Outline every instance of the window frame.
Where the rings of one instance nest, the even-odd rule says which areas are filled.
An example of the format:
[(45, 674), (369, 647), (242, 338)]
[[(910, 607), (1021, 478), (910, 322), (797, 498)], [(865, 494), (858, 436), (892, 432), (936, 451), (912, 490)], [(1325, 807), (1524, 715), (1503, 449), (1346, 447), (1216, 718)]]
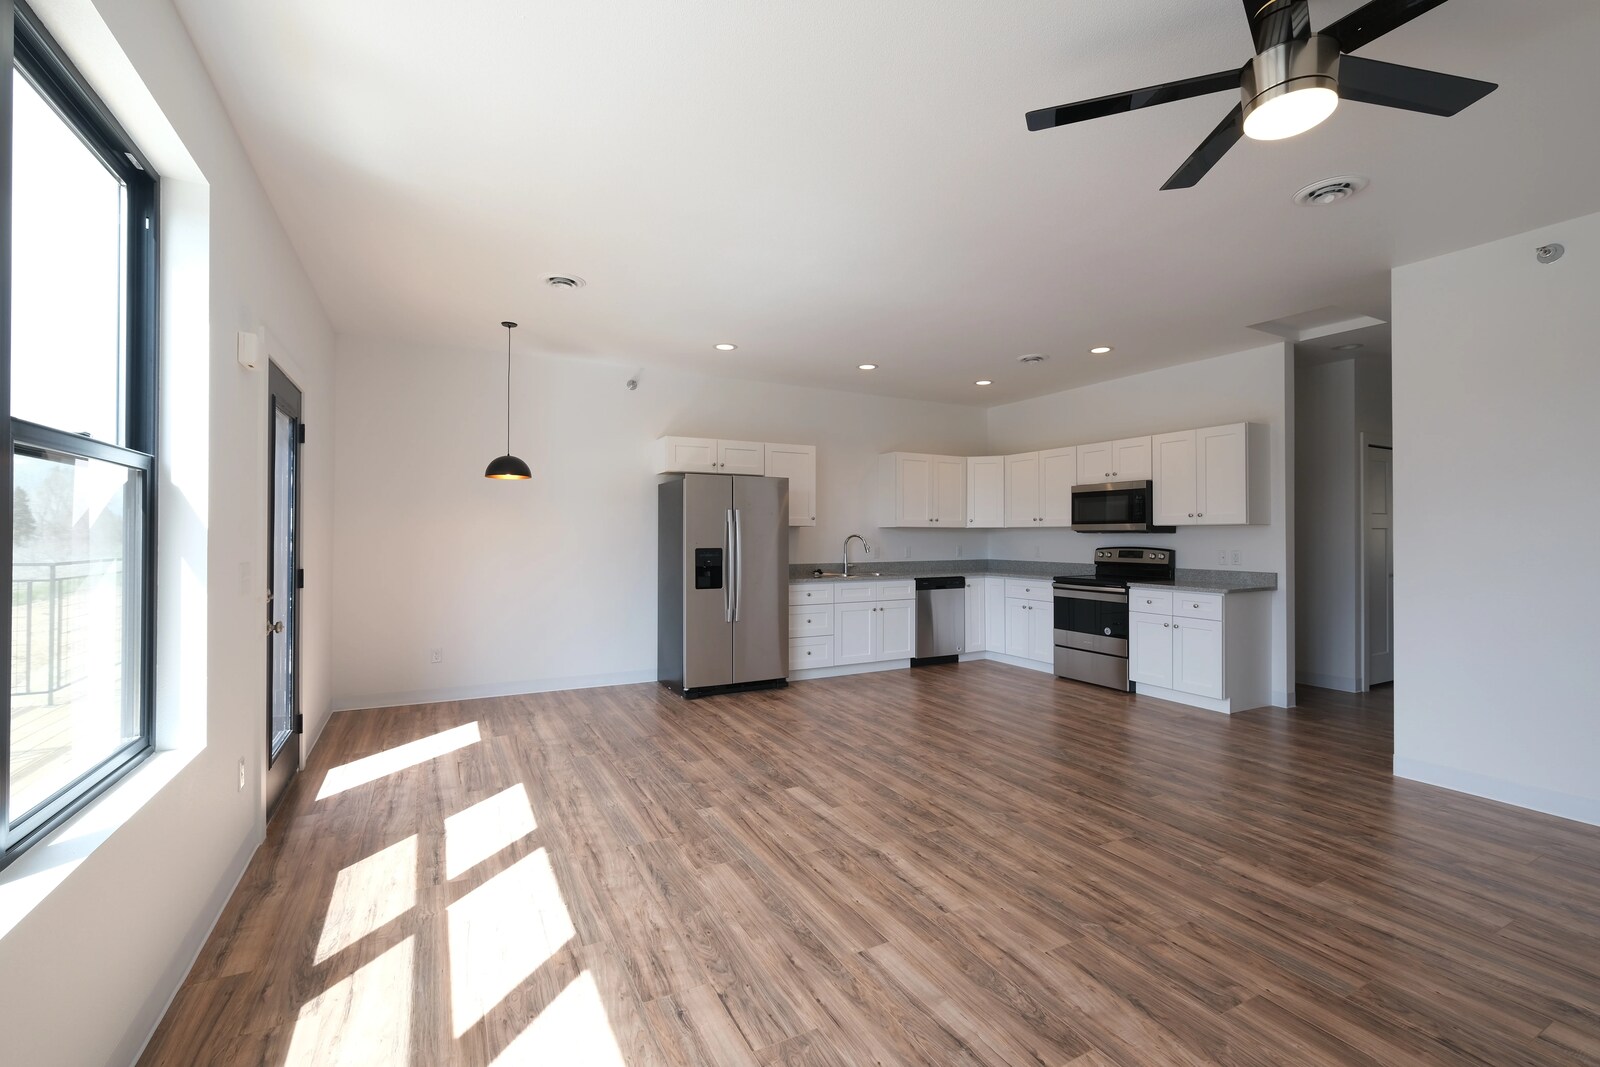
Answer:
[[(14, 495), (14, 466), (17, 450), (40, 451), (110, 463), (140, 472), (141, 513), (124, 565), (124, 582), (139, 590), (138, 604), (125, 607), (123, 658), (137, 669), (138, 736), (55, 792), (13, 826), (10, 805), (10, 707), (0, 719), (0, 870), (100, 795), (152, 752), (154, 741), (157, 518), (158, 486), (159, 287), (158, 282), (159, 182), (150, 164), (32, 11), (20, 0), (0, 0), (0, 43), (9, 67), (20, 71), (90, 149), (122, 182), (126, 195), (124, 348), (121, 443), (92, 439), (11, 416), (12, 78), (0, 82), (0, 309), (0, 398), (7, 412), (3, 461), (7, 497)], [(13, 575), (12, 510), (6, 506), (7, 534), (0, 542), (0, 563)], [(13, 658), (7, 654), (5, 673), (9, 693)]]

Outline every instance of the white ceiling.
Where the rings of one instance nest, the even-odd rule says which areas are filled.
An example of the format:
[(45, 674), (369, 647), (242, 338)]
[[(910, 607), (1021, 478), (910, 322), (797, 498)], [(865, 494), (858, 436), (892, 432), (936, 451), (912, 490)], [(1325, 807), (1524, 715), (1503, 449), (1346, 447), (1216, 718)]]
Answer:
[[(785, 4), (763, 0), (482, 0), (466, 5), (417, 0), (175, 0), (337, 329), (344, 333), (502, 352), (501, 318), (519, 319), (519, 350), (969, 403), (997, 403), (1270, 342), (1246, 325), (1330, 305), (1387, 318), (1388, 268), (1600, 209), (1600, 145), (1593, 108), (1600, 94), (1600, 2), (1453, 0), (1363, 51), (1363, 55), (1500, 82), (1500, 90), (1451, 120), (1347, 103), (1325, 126), (1286, 143), (1241, 142), (1195, 190), (1160, 192), (1159, 186), (1236, 101), (1226, 93), (1036, 134), (1025, 130), (1024, 111), (1239, 65), (1251, 50), (1239, 0), (1004, 0), (819, 0)], [(1326, 208), (1297, 208), (1289, 197), (1309, 181), (1351, 171), (1373, 179), (1358, 199)], [(1355, 0), (1312, 0), (1314, 26), (1357, 7)], [(539, 284), (546, 273), (581, 274), (589, 287), (564, 293)], [(1038, 369), (1015, 362), (1030, 351), (1053, 357)], [(1100, 342), (1117, 346), (1111, 357), (1085, 354)]]

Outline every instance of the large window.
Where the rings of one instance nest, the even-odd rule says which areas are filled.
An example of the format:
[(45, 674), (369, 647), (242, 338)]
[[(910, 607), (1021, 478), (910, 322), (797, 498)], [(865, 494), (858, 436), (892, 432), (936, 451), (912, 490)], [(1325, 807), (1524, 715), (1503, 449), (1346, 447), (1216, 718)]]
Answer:
[(9, 862), (146, 754), (151, 744), (156, 369), (155, 316), (155, 179), (142, 157), (25, 7), (17, 4), (9, 84), (0, 88), (0, 111), (10, 119), (3, 169), (8, 238), (0, 353), (9, 411), (6, 457), (10, 494), (11, 639), (9, 712), (0, 722), (0, 867)]

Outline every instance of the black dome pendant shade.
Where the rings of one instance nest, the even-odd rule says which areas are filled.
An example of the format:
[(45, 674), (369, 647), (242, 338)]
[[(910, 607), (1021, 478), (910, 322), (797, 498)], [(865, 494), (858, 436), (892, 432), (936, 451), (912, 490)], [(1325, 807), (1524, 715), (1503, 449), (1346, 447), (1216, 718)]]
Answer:
[(484, 476), (489, 479), (502, 480), (528, 480), (532, 478), (532, 471), (526, 462), (510, 453), (510, 388), (511, 330), (518, 326), (516, 322), (505, 321), (500, 324), (507, 329), (507, 439), (506, 454), (496, 458), (486, 467)]

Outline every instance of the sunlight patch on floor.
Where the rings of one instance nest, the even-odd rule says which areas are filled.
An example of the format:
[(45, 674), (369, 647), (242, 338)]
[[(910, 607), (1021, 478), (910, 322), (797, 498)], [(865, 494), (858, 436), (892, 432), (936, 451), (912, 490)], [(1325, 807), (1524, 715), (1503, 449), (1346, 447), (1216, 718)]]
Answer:
[(318, 801), (468, 746), (481, 740), (477, 722), (472, 722), (365, 757), (329, 770), (317, 795)]
[(284, 1067), (393, 1067), (410, 1062), (410, 1050), (414, 939), (409, 936), (301, 1007)]
[(545, 848), (541, 848), (497, 874), (447, 907), (452, 1016), (455, 1036), (460, 1037), (559, 950), (575, 933)]
[(338, 874), (325, 916), (314, 962), (319, 964), (414, 907), (417, 900), (417, 874), (418, 836), (413, 835), (342, 869)]
[(584, 971), (566, 987), (502, 1053), (492, 1061), (492, 1067), (627, 1067), (594, 979), (588, 971)]
[(445, 819), (446, 877), (451, 880), (537, 829), (525, 786), (520, 783)]

